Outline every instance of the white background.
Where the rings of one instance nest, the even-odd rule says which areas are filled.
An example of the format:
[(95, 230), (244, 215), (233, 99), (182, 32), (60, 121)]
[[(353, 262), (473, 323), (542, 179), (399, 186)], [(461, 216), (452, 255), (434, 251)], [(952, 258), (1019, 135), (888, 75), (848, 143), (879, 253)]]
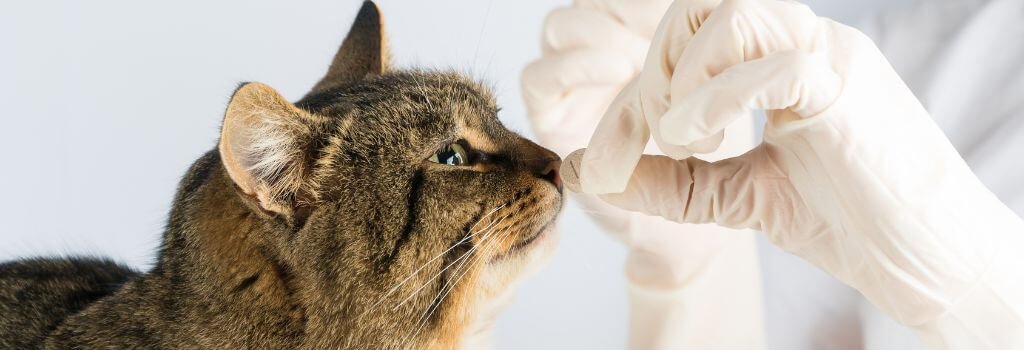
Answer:
[[(143, 269), (151, 264), (177, 182), (191, 162), (214, 146), (222, 113), (229, 96), (239, 81), (267, 82), (293, 100), (304, 94), (325, 70), (358, 7), (359, 1), (159, 1), (62, 1), (3, 1), (0, 5), (0, 177), (0, 260), (47, 254), (86, 254), (110, 256)], [(381, 1), (397, 65), (402, 66), (453, 67), (493, 84), (503, 111), (501, 118), (511, 129), (530, 135), (519, 93), (519, 75), (524, 65), (539, 55), (539, 31), (546, 12), (569, 1)], [(516, 302), (499, 322), (495, 341), (498, 349), (623, 349), (626, 339), (626, 302), (622, 272), (623, 249), (602, 233), (571, 205), (562, 218), (562, 247), (550, 267), (524, 285)], [(809, 1), (817, 12), (851, 24), (866, 12), (894, 1)], [(769, 332), (785, 329), (769, 320)]]

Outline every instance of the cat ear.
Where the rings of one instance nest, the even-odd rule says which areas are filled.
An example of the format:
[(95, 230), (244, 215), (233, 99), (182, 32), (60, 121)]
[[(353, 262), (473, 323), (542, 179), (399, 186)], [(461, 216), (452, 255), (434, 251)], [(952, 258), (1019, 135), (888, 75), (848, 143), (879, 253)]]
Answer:
[(383, 20), (375, 3), (371, 1), (365, 1), (359, 11), (348, 34), (334, 58), (326, 75), (313, 87), (312, 92), (318, 92), (341, 84), (360, 80), (368, 75), (381, 74), (389, 69), (389, 54)]
[(316, 124), (316, 117), (289, 102), (270, 86), (259, 83), (245, 83), (237, 89), (230, 101), (224, 118), (218, 147), (222, 162), (233, 182), (245, 193), (257, 199), (263, 209), (288, 215), (295, 204), (295, 198), (303, 185), (304, 150), (312, 134), (312, 126)]

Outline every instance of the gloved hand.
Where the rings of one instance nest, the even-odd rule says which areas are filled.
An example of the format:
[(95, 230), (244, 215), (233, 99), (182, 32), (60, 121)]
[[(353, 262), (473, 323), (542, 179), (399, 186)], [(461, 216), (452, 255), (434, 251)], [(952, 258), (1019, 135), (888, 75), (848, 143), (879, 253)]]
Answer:
[[(625, 211), (604, 203), (592, 195), (573, 195), (575, 199), (594, 220), (629, 247), (626, 271), (629, 285), (631, 324), (630, 347), (636, 349), (758, 349), (764, 347), (759, 270), (753, 235), (710, 225), (681, 225), (663, 219)], [(578, 0), (572, 7), (553, 10), (547, 17), (543, 31), (543, 57), (526, 67), (523, 74), (523, 93), (529, 112), (531, 124), (541, 144), (563, 155), (586, 145), (603, 112), (615, 96), (639, 71), (658, 22), (670, 4), (670, 0)], [(708, 156), (713, 160), (737, 155), (753, 146), (753, 123), (736, 123), (720, 151)]]
[[(858, 290), (895, 320), (917, 329), (932, 348), (995, 349), (1024, 348), (1024, 253), (1024, 223), (981, 184), (871, 41), (856, 30), (814, 15), (807, 7), (785, 0), (678, 1), (662, 19), (638, 81), (618, 96), (597, 128), (584, 154), (577, 150), (562, 165), (566, 186), (590, 193), (604, 193), (601, 198), (614, 205), (686, 223), (716, 223), (725, 227), (762, 229), (772, 243), (813, 263)], [(715, 149), (726, 126), (758, 109), (768, 111), (763, 143), (742, 156), (711, 163), (686, 156)], [(640, 156), (649, 134), (669, 156)]]

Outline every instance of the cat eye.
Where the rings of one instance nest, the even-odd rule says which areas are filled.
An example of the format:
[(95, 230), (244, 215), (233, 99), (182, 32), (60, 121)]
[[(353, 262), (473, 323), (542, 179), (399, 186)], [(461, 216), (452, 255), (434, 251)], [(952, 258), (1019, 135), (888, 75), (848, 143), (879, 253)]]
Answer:
[(468, 165), (469, 159), (468, 154), (463, 146), (457, 143), (453, 143), (443, 147), (429, 158), (427, 159), (431, 162), (441, 164), (457, 166), (464, 165)]

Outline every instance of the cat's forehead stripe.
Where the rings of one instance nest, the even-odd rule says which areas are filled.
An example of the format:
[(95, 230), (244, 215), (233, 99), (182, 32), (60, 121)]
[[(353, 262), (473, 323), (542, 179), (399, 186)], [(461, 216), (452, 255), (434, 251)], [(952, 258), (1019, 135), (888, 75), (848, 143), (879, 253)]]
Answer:
[(474, 149), (488, 153), (499, 153), (501, 149), (486, 133), (478, 129), (466, 127), (462, 130), (460, 134)]

